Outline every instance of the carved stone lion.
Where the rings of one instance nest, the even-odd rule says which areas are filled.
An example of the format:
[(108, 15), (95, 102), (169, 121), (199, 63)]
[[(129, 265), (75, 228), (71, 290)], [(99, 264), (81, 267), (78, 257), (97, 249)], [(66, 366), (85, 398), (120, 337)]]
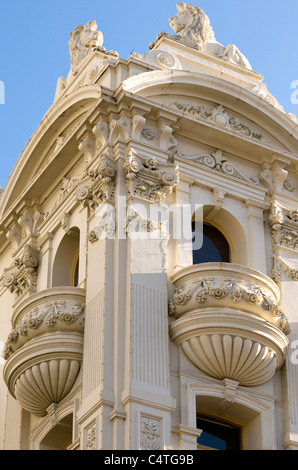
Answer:
[(76, 74), (78, 65), (87, 55), (91, 51), (96, 51), (105, 52), (105, 48), (102, 47), (103, 41), (103, 35), (101, 31), (97, 31), (97, 25), (95, 21), (89, 21), (86, 26), (78, 25), (70, 35), (69, 48), (71, 59), (71, 69), (74, 75)]
[(170, 35), (166, 33), (162, 33), (156, 37), (158, 40), (161, 36), (165, 36), (188, 45), (204, 52), (206, 52), (228, 61), (239, 65), (246, 68), (251, 69), (249, 62), (234, 44), (231, 44), (226, 47), (216, 41), (215, 36), (208, 17), (203, 10), (196, 6), (190, 5), (183, 3), (178, 3), (177, 8), (178, 12), (176, 16), (169, 19), (170, 25), (177, 35)]

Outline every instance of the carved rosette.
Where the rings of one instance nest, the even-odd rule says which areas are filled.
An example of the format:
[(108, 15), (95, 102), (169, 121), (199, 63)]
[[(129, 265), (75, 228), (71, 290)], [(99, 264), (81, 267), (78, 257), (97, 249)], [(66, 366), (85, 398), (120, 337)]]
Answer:
[(274, 375), (277, 368), (281, 367), (287, 353), (288, 345), (287, 335), (290, 331), (287, 320), (279, 305), (279, 291), (276, 285), (271, 279), (259, 272), (245, 267), (228, 263), (206, 263), (182, 269), (173, 276), (175, 291), (169, 305), (169, 312), (175, 319), (170, 326), (171, 339), (182, 348), (186, 355), (200, 370), (213, 377), (220, 379), (228, 378), (246, 386), (254, 386), (265, 382)]
[(83, 351), (84, 311), (85, 295), (84, 289), (69, 287), (55, 288), (35, 293), (16, 308), (12, 320), (13, 328), (8, 336), (3, 352), (3, 356), (7, 361), (4, 368), (4, 378), (10, 392), (19, 402), (23, 408), (39, 416), (44, 416), (48, 407), (53, 403), (58, 403), (69, 393), (79, 373)]
[(153, 157), (147, 159), (138, 155), (134, 150), (129, 149), (125, 158), (124, 166), (126, 177), (127, 190), (129, 197), (132, 197), (144, 200), (153, 203), (160, 204), (164, 202), (168, 194), (170, 194), (178, 183), (179, 179), (178, 167), (173, 164), (160, 164), (157, 159)]

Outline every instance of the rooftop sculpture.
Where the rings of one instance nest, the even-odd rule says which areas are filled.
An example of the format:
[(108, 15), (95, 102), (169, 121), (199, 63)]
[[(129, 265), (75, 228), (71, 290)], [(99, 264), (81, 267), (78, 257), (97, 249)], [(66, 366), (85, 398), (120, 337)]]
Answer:
[[(177, 35), (170, 34), (163, 32), (157, 36), (157, 40), (164, 36), (187, 45), (203, 52), (209, 53), (217, 57), (249, 69), (251, 70), (251, 67), (248, 61), (245, 57), (234, 44), (230, 44), (226, 47), (216, 41), (213, 29), (210, 25), (210, 21), (208, 17), (201, 8), (183, 3), (178, 3), (177, 8), (178, 12), (176, 16), (169, 19), (170, 25)], [(153, 42), (149, 47), (152, 49), (157, 42)]]

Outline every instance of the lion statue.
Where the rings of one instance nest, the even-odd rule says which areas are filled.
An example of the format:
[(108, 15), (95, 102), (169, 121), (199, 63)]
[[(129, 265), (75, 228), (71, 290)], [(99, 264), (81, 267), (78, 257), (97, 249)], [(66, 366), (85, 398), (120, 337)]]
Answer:
[[(177, 35), (172, 35), (165, 33), (160, 33), (157, 37), (158, 40), (160, 37), (165, 36), (195, 48), (204, 52), (209, 53), (225, 60), (249, 69), (251, 70), (251, 67), (248, 61), (235, 45), (231, 44), (226, 47), (216, 41), (215, 36), (208, 17), (201, 8), (183, 3), (178, 3), (177, 8), (178, 12), (176, 16), (169, 19), (170, 25)], [(151, 49), (154, 45), (154, 42), (151, 46)]]
[(89, 21), (86, 26), (78, 25), (70, 35), (69, 45), (69, 49), (71, 58), (71, 69), (74, 76), (77, 72), (77, 68), (80, 63), (87, 55), (91, 51), (96, 51), (105, 52), (105, 48), (102, 47), (103, 41), (103, 35), (101, 31), (97, 31), (97, 25), (95, 21)]

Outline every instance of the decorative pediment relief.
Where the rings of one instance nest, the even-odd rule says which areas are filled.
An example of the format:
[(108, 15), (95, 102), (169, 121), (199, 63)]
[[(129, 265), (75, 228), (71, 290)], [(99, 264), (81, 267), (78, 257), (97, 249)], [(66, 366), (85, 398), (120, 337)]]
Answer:
[(258, 141), (264, 141), (265, 139), (261, 132), (252, 128), (250, 124), (241, 120), (241, 118), (235, 115), (230, 111), (226, 110), (222, 105), (216, 105), (212, 107), (202, 104), (196, 104), (198, 105), (181, 103), (175, 101), (171, 106), (196, 119), (211, 123), (224, 128), (227, 130), (235, 132), (246, 137), (254, 139)]
[(161, 204), (165, 199), (167, 195), (171, 193), (174, 188), (177, 184), (179, 179), (178, 167), (174, 164), (159, 163), (156, 158), (144, 158), (137, 154), (133, 149), (129, 149), (125, 158), (124, 166), (126, 177), (126, 183), (128, 196), (135, 197), (154, 203)]
[(215, 170), (226, 175), (233, 177), (252, 184), (259, 185), (259, 178), (257, 177), (248, 178), (244, 175), (231, 163), (225, 158), (223, 158), (223, 152), (219, 149), (211, 154), (194, 155), (186, 156), (179, 150), (174, 153), (173, 157), (183, 158), (183, 159), (192, 161), (201, 165), (209, 169)]

